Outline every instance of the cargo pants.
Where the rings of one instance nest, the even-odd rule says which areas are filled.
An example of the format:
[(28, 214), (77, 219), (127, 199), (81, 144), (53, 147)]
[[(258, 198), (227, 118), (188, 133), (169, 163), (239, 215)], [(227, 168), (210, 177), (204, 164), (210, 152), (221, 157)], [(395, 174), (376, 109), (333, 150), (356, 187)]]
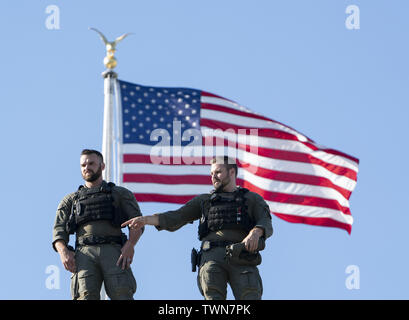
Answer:
[(199, 290), (206, 300), (225, 300), (227, 293), (227, 284), (230, 284), (234, 296), (236, 300), (260, 300), (263, 292), (262, 281), (257, 266), (243, 266), (226, 262), (225, 257), (226, 247), (216, 247), (206, 251), (202, 251), (201, 261), (197, 279)]
[(102, 244), (98, 245), (84, 245), (76, 248), (75, 257), (77, 272), (72, 274), (71, 279), (71, 294), (73, 300), (100, 300), (100, 293), (103, 281), (106, 292), (110, 299), (115, 300), (133, 300), (133, 295), (136, 290), (136, 281), (130, 268), (122, 270), (120, 266), (115, 265), (121, 253), (121, 246), (118, 244)]

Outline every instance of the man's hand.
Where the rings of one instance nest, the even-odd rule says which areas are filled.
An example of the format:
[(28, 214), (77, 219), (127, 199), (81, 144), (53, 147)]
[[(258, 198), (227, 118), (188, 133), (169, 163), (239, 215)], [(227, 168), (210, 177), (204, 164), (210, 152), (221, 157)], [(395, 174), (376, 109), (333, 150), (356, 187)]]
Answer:
[(159, 224), (159, 219), (157, 215), (151, 215), (147, 216), (139, 216), (129, 220), (121, 224), (121, 228), (127, 226), (131, 229), (136, 230), (142, 229), (145, 225), (149, 225), (158, 226)]
[(246, 250), (250, 252), (254, 252), (256, 251), (258, 247), (259, 239), (264, 234), (264, 230), (260, 228), (256, 227), (255, 226), (243, 240), (242, 243), (246, 244), (245, 245)]
[(129, 268), (131, 263), (132, 263), (134, 254), (134, 244), (133, 244), (128, 240), (121, 249), (121, 254), (118, 260), (117, 261), (117, 266), (120, 266), (121, 264), (121, 268), (124, 270), (127, 268)]
[(74, 259), (75, 254), (74, 252), (69, 250), (63, 241), (58, 241), (55, 246), (60, 256), (60, 258), (65, 269), (70, 272), (74, 273), (76, 272), (76, 268), (75, 257)]
[(145, 226), (146, 222), (144, 220), (145, 217), (143, 216), (139, 216), (125, 222), (121, 224), (121, 227), (123, 227), (127, 226), (131, 229), (137, 230), (140, 229)]

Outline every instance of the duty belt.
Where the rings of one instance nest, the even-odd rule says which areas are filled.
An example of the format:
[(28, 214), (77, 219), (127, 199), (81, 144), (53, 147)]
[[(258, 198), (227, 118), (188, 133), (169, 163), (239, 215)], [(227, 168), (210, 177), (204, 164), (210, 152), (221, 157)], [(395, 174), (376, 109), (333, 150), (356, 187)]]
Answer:
[(205, 240), (207, 241), (203, 241), (201, 245), (201, 250), (206, 251), (210, 250), (211, 248), (218, 247), (225, 247), (235, 243), (236, 242), (228, 241), (209, 241)]
[(126, 241), (127, 239), (125, 234), (121, 235), (123, 236), (92, 236), (80, 237), (76, 239), (76, 247), (84, 245), (91, 245), (110, 244), (118, 244), (123, 245)]

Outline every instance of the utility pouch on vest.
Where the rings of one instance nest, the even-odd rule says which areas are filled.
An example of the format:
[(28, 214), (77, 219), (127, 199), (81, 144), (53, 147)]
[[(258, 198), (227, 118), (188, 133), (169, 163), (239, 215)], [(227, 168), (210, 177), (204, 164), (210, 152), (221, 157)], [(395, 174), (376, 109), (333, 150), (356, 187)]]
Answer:
[(199, 267), (200, 265), (201, 255), (201, 251), (198, 252), (195, 248), (193, 248), (191, 254), (191, 262), (192, 272), (196, 272), (196, 267)]

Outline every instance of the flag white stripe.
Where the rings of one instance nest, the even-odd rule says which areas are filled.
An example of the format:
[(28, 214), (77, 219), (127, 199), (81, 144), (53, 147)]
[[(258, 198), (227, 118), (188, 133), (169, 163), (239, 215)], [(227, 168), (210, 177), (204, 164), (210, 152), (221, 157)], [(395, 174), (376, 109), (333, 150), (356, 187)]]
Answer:
[(221, 98), (206, 96), (201, 95), (201, 102), (211, 104), (223, 106), (227, 107), (241, 111), (243, 111), (251, 113), (256, 114), (248, 109), (242, 106), (241, 106), (237, 103)]
[(258, 187), (268, 191), (277, 192), (296, 195), (317, 197), (322, 198), (334, 200), (338, 201), (340, 205), (345, 207), (349, 207), (349, 201), (341, 194), (337, 190), (330, 188), (321, 186), (317, 186), (304, 184), (291, 182), (285, 182), (273, 180), (255, 175), (247, 171), (243, 170), (242, 173), (245, 180)]
[(176, 188), (174, 185), (154, 183), (136, 183), (126, 182), (122, 185), (129, 189), (134, 193), (150, 193), (168, 195), (177, 195), (181, 196), (186, 195), (196, 195), (204, 193), (209, 193), (213, 189), (211, 185), (203, 185), (197, 184), (193, 185), (189, 184), (178, 184)]
[(271, 129), (283, 131), (291, 134), (297, 137), (298, 141), (306, 142), (309, 140), (304, 136), (288, 128), (271, 121), (264, 120), (232, 114), (227, 113), (222, 111), (211, 110), (205, 109), (201, 109), (201, 119), (205, 119), (214, 120), (225, 122), (237, 126), (242, 126), (244, 123), (246, 127), (261, 128)]
[(180, 165), (158, 165), (146, 163), (124, 163), (123, 168), (125, 173), (137, 173), (152, 174), (165, 175), (163, 176), (170, 175), (168, 176), (177, 175), (187, 175), (185, 174), (194, 175), (206, 175), (210, 177), (210, 169), (209, 165), (196, 165), (187, 167)]
[(352, 225), (353, 221), (353, 217), (350, 215), (346, 215), (341, 212), (337, 210), (320, 207), (291, 204), (282, 203), (270, 201), (266, 201), (269, 206), (271, 211), (274, 212), (291, 215), (306, 217), (319, 218), (329, 218), (334, 220), (340, 222)]

